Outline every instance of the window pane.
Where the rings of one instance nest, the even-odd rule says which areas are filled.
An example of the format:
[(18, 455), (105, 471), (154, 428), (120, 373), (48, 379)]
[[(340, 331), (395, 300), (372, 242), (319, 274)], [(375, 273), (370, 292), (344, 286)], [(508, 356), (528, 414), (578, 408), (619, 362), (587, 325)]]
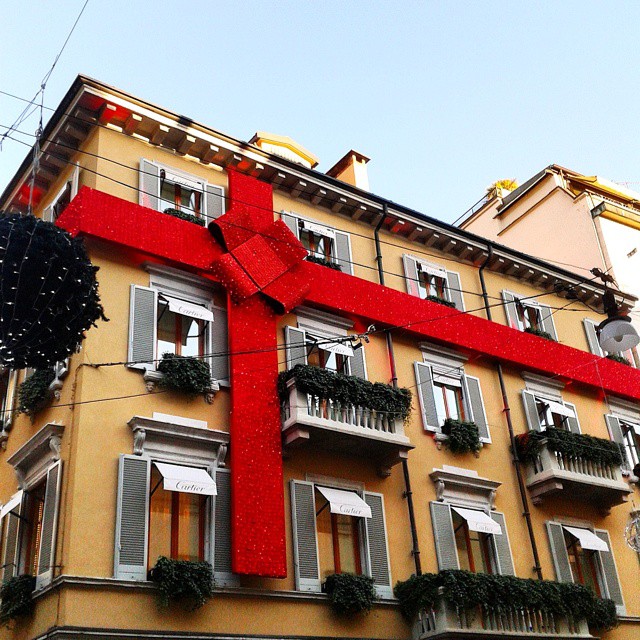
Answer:
[(445, 394), (445, 399), (447, 411), (447, 417), (458, 420), (464, 420), (464, 415), (461, 390), (459, 387), (454, 387), (444, 386)]
[(157, 333), (158, 351), (159, 358), (165, 353), (177, 354), (176, 335), (176, 321), (177, 315), (170, 311), (167, 303), (159, 302), (157, 311), (158, 315)]
[(24, 526), (21, 544), (21, 555), (24, 559), (24, 574), (36, 575), (39, 561), (39, 552), (42, 529), (42, 522), (46, 481), (43, 481), (35, 487), (29, 490), (26, 494), (26, 506), (24, 514), (24, 519), (21, 526)]
[(623, 433), (623, 438), (625, 451), (629, 464), (633, 467), (640, 463), (640, 444), (639, 442), (640, 438), (635, 434), (633, 425), (628, 425), (621, 421), (621, 426)]
[(359, 557), (359, 542), (356, 535), (357, 529), (354, 522), (354, 518), (350, 516), (334, 514), (334, 523), (336, 527), (340, 561), (340, 571), (343, 573), (361, 573)]
[(444, 422), (448, 416), (446, 407), (445, 402), (445, 389), (443, 385), (439, 383), (434, 383), (434, 391), (436, 410), (440, 427)]
[(454, 528), (458, 560), (460, 565), (460, 569), (468, 571), (473, 571), (471, 559), (467, 542), (467, 534), (468, 534), (466, 522), (460, 515), (452, 511), (453, 524)]
[(199, 495), (184, 493), (177, 493), (178, 497), (178, 529), (177, 536), (178, 540), (177, 559), (184, 560), (197, 561), (202, 558), (201, 535), (201, 528), (200, 524), (201, 516), (201, 504), (206, 499)]
[(203, 355), (201, 347), (203, 341), (204, 321), (202, 321), (184, 316), (181, 316), (177, 319), (180, 320), (181, 336), (181, 349), (180, 354), (184, 356), (199, 356)]
[(164, 490), (162, 484), (162, 477), (156, 467), (152, 465), (151, 478), (151, 490), (156, 488), (150, 500), (149, 539), (149, 552), (148, 557), (149, 567), (154, 566), (159, 556), (171, 557), (171, 518), (172, 492)]
[(322, 509), (328, 502), (317, 490), (315, 493), (316, 503), (316, 512), (323, 510), (316, 517), (316, 522), (320, 568), (322, 578), (335, 573), (335, 566), (333, 548), (333, 539), (331, 521), (331, 513), (328, 505)]

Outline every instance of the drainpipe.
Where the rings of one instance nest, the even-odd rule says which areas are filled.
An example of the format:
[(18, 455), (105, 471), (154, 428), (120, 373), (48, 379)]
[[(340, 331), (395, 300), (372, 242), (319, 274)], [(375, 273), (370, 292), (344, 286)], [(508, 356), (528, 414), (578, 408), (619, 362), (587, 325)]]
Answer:
[[(408, 463), (406, 459), (402, 459), (402, 465), (404, 478), (405, 488), (403, 495), (407, 500), (412, 540), (412, 554), (414, 559), (416, 575), (422, 575), (420, 552), (416, 525), (414, 508)], [(388, 208), (386, 203), (383, 204), (383, 214), (375, 228), (374, 233), (376, 252), (376, 259), (380, 284), (384, 286), (385, 282), (379, 232), (388, 214)], [(389, 358), (392, 386), (397, 389), (397, 374), (392, 337), (389, 330), (385, 330), (385, 334)]]
[[(526, 523), (534, 561), (534, 569), (539, 580), (543, 579), (542, 569), (529, 509), (528, 500), (517, 451), (509, 401), (504, 380), (503, 372), (501, 363), (497, 361), (496, 366), (503, 402), (503, 411), (506, 417), (511, 445), (512, 457), (516, 473), (523, 512)], [(491, 308), (489, 302), (484, 275), (484, 270), (488, 264), (493, 254), (493, 250), (492, 245), (488, 245), (488, 254), (486, 259), (479, 268), (479, 276), (487, 319), (492, 321)]]

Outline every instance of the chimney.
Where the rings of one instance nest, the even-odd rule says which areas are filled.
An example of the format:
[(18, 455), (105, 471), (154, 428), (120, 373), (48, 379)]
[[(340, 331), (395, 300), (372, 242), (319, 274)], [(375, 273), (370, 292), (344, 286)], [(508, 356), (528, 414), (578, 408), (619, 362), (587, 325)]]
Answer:
[(345, 182), (351, 185), (364, 190), (369, 190), (369, 185), (368, 174), (366, 166), (370, 159), (362, 154), (354, 150), (351, 150), (330, 169), (325, 174), (329, 176)]

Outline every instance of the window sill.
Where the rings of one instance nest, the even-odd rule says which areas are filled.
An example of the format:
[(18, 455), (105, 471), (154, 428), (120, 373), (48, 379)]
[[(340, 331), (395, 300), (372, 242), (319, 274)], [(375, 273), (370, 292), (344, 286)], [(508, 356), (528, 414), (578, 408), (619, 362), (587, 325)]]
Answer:
[[(164, 374), (158, 371), (150, 369), (146, 369), (143, 374), (143, 378), (146, 384), (146, 388), (149, 393), (151, 393), (155, 391), (157, 387), (164, 377)], [(219, 391), (220, 387), (219, 383), (216, 381), (212, 381), (210, 389), (203, 394), (205, 400), (208, 404), (212, 404), (214, 400), (215, 394)]]
[[(445, 434), (440, 431), (435, 431), (434, 429), (433, 433), (436, 444), (437, 449), (441, 450), (444, 443), (445, 443), (449, 440), (449, 436)], [(481, 450), (486, 445), (491, 443), (481, 441), (480, 444)], [(479, 452), (473, 454), (477, 459), (479, 456)]]

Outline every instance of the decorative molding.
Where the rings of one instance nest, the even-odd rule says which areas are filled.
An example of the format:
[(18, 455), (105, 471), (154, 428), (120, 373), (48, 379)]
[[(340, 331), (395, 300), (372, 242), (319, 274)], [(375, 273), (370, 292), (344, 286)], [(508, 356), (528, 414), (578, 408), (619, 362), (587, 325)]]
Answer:
[(293, 313), (297, 315), (298, 319), (312, 328), (318, 328), (318, 330), (322, 330), (341, 329), (345, 331), (345, 336), (347, 330), (352, 329), (354, 325), (353, 321), (337, 315), (321, 311), (304, 306), (294, 308)]
[(217, 289), (216, 285), (211, 281), (185, 271), (156, 263), (145, 262), (141, 265), (150, 275), (150, 286), (156, 288), (164, 289), (165, 288), (178, 292), (184, 292), (184, 286), (187, 290), (186, 293), (191, 293), (194, 297), (211, 299), (211, 293)]
[(553, 397), (563, 401), (560, 393), (564, 388), (566, 384), (561, 381), (537, 374), (531, 373), (526, 371), (521, 373), (521, 377), (525, 380), (525, 385), (526, 389), (534, 393)]
[(418, 345), (423, 354), (423, 361), (427, 363), (431, 363), (445, 367), (448, 369), (462, 367), (469, 357), (459, 352), (442, 346), (427, 342), (420, 342)]
[(481, 477), (476, 472), (443, 464), (443, 469), (434, 469), (430, 476), (435, 485), (437, 501), (483, 509), (495, 510), (496, 492), (502, 483)]
[[(143, 379), (145, 382), (147, 392), (152, 393), (156, 390), (160, 382), (164, 378), (164, 374), (156, 370), (146, 369), (143, 374)], [(208, 404), (212, 404), (216, 394), (220, 387), (219, 382), (212, 380), (210, 387), (203, 395), (205, 400)]]
[(606, 401), (612, 413), (617, 417), (626, 418), (634, 422), (640, 422), (640, 406), (638, 404), (615, 397), (607, 396)]
[(366, 489), (364, 483), (349, 480), (341, 478), (337, 478), (330, 476), (306, 473), (305, 478), (306, 481), (323, 486), (332, 487), (341, 489), (358, 491), (362, 492)]

